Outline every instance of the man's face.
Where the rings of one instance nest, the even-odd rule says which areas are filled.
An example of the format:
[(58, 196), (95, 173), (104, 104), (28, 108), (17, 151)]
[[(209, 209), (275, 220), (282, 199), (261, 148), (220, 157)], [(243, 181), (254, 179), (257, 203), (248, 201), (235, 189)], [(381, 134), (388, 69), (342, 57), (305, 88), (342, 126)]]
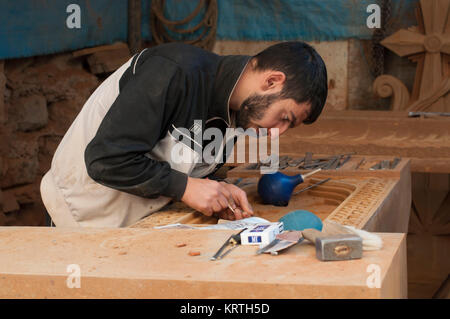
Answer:
[(249, 97), (241, 104), (240, 108), (239, 117), (237, 122), (238, 126), (244, 128), (244, 129), (253, 128), (257, 130), (260, 128), (268, 128), (268, 134), (274, 136), (270, 132), (270, 128), (278, 128), (281, 136), (288, 128), (292, 128), (299, 125), (308, 117), (311, 107), (310, 103), (298, 103), (291, 99), (281, 99), (279, 93), (269, 94), (264, 95), (254, 94)]

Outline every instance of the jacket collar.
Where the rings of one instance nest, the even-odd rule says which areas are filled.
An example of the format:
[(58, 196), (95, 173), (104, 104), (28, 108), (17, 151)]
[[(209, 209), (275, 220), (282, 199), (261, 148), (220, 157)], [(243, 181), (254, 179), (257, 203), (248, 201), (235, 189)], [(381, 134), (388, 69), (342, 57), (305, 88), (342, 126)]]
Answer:
[(251, 56), (237, 55), (231, 55), (227, 56), (222, 56), (219, 63), (216, 73), (213, 96), (213, 102), (208, 115), (209, 118), (220, 117), (226, 122), (229, 127), (231, 126), (231, 122), (229, 105), (229, 101), (232, 93), (247, 64), (251, 58)]

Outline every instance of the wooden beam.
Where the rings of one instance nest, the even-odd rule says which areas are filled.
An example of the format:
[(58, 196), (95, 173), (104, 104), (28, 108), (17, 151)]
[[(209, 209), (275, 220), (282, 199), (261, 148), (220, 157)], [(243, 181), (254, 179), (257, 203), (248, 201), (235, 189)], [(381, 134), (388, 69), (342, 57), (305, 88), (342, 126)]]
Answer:
[(76, 51), (75, 50), (72, 54), (73, 57), (78, 57), (91, 54), (100, 52), (105, 51), (117, 50), (122, 49), (127, 49), (128, 51), (128, 46), (126, 43), (120, 42), (116, 42), (116, 43), (109, 45), (105, 45), (87, 48)]
[(117, 42), (117, 43), (111, 45), (107, 45), (88, 48), (73, 52), (72, 55), (75, 57), (87, 56), (87, 61), (89, 65), (91, 72), (95, 74), (99, 74), (113, 72), (131, 58), (130, 51), (126, 43)]

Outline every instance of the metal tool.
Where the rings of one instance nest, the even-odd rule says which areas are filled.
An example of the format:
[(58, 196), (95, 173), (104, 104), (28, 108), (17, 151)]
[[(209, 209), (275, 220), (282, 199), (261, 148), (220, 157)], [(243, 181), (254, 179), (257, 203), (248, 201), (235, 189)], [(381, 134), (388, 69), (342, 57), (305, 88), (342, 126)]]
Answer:
[(305, 157), (304, 161), (305, 165), (311, 164), (310, 163), (312, 159), (313, 153), (309, 152), (307, 152), (305, 153)]
[(377, 163), (368, 169), (371, 170), (377, 170), (381, 169), (381, 162), (379, 162)]
[(305, 158), (298, 158), (296, 159), (290, 159), (288, 162), (288, 166), (293, 167), (297, 167), (302, 163), (304, 162)]
[(408, 117), (418, 117), (422, 116), (427, 117), (432, 117), (439, 116), (450, 117), (450, 113), (446, 112), (409, 112), (408, 115)]
[(236, 213), (234, 209), (231, 205), (232, 204), (228, 203), (228, 208), (232, 211), (235, 216), (236, 214)]
[[(213, 261), (224, 258), (227, 255), (238, 246), (241, 242), (240, 235), (246, 228), (245, 228), (238, 233), (230, 236), (214, 255), (214, 256), (209, 259)], [(228, 246), (231, 246), (227, 251), (223, 252)]]
[[(246, 166), (246, 169), (250, 170), (259, 169), (260, 167), (271, 166), (277, 166), (280, 171), (288, 167), (297, 167), (304, 170), (315, 169), (321, 168), (324, 169), (338, 169), (344, 165), (351, 157), (355, 152), (343, 154), (338, 155), (329, 157), (312, 159), (314, 153), (310, 152), (306, 152), (305, 157), (299, 158), (292, 158), (288, 156), (282, 156), (277, 159), (274, 159), (269, 157), (264, 160), (260, 160), (260, 163), (251, 164)], [(276, 161), (274, 164), (274, 160)]]
[(390, 169), (394, 169), (398, 164), (401, 160), (401, 158), (394, 158), (393, 162), (390, 164)]
[(381, 165), (381, 169), (389, 169), (390, 167), (390, 161), (388, 160), (382, 160), (380, 164)]
[(362, 158), (360, 162), (356, 165), (355, 170), (358, 170), (361, 165), (365, 162), (365, 158)]
[(338, 165), (337, 169), (341, 168), (343, 166), (350, 160), (351, 156), (350, 154), (346, 156), (343, 161), (341, 161)]
[(321, 231), (323, 228), (322, 220), (318, 216), (311, 212), (303, 210), (296, 210), (284, 215), (279, 221), (283, 223), (285, 231), (282, 233), (277, 235), (275, 239), (268, 245), (259, 249), (256, 254), (266, 253), (270, 253), (273, 255), (277, 255), (279, 251), (286, 249), (302, 241), (303, 239), (302, 231), (311, 228)]
[(264, 174), (260, 179), (258, 183), (258, 192), (264, 204), (269, 204), (277, 206), (287, 206), (291, 197), (293, 191), (295, 187), (301, 183), (308, 177), (320, 171), (322, 169), (318, 169), (304, 175), (300, 174), (293, 176), (289, 176), (279, 172), (272, 174)]
[(318, 186), (327, 182), (330, 180), (331, 180), (331, 178), (327, 178), (327, 179), (322, 180), (318, 182), (303, 189), (293, 193), (293, 195), (296, 195), (303, 192)]
[[(355, 152), (350, 152), (352, 153), (340, 154), (329, 157), (322, 158), (312, 159), (312, 153), (306, 153), (307, 156), (304, 161), (303, 165), (299, 166), (299, 169), (314, 169), (321, 168), (325, 170), (332, 169), (338, 169), (344, 165), (349, 159), (350, 161), (351, 156), (355, 154)], [(342, 158), (344, 160), (341, 162)]]
[(303, 237), (315, 244), (317, 258), (322, 261), (333, 261), (354, 259), (358, 259), (362, 258), (362, 253), (363, 249), (362, 238), (353, 234), (344, 234), (328, 235), (315, 229), (307, 229), (302, 231)]
[(260, 248), (257, 252), (258, 255), (264, 253), (269, 253), (272, 255), (277, 255), (281, 251), (291, 247), (303, 241), (303, 237), (301, 231), (286, 231), (277, 235), (275, 240), (274, 240), (269, 244), (264, 247)]
[(387, 160), (383, 160), (370, 167), (369, 170), (379, 170), (390, 169), (394, 169), (398, 164), (401, 160), (401, 158), (394, 158), (394, 160), (392, 161)]

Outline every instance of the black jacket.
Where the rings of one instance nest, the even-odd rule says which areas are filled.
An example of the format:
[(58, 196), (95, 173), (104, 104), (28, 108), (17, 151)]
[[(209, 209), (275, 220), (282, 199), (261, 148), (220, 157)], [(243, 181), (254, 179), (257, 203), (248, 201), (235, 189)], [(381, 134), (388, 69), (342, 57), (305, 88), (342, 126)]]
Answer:
[[(85, 149), (85, 161), (88, 174), (94, 181), (109, 187), (146, 198), (154, 198), (161, 195), (179, 200), (183, 196), (187, 182), (187, 175), (172, 168), (167, 161), (157, 161), (146, 155), (157, 143), (177, 127), (191, 128), (196, 120), (202, 120), (202, 131), (211, 126), (219, 128), (223, 132), (230, 126), (229, 97), (250, 56), (220, 56), (193, 46), (177, 43), (172, 43), (147, 49), (134, 56), (131, 64), (120, 79), (119, 86), (120, 93), (102, 121), (97, 133)], [(198, 147), (191, 144), (191, 148)]]

